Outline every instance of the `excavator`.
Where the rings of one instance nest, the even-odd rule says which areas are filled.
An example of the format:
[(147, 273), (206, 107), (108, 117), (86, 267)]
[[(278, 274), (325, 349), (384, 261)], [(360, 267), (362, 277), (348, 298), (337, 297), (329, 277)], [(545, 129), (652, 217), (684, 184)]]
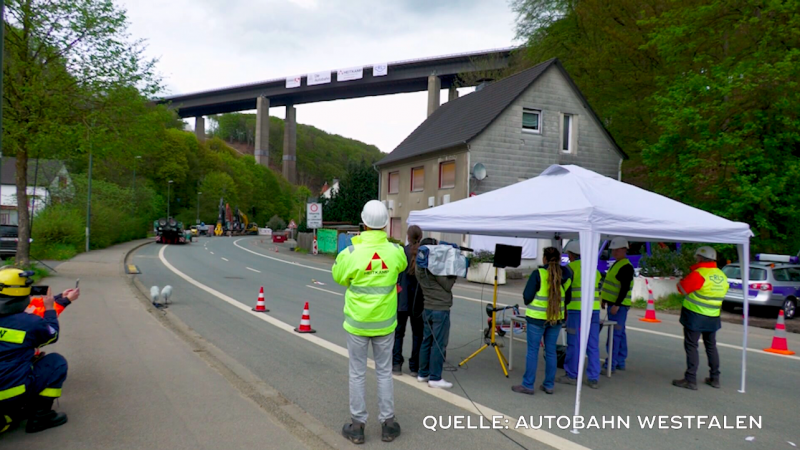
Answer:
[(249, 221), (247, 215), (237, 209), (237, 211), (239, 218), (239, 223), (241, 224), (240, 233), (243, 235), (258, 235), (258, 227), (257, 223)]
[(246, 235), (250, 234), (254, 235), (258, 235), (258, 225), (254, 222), (250, 222), (246, 214), (236, 208), (233, 214), (229, 204), (225, 203), (221, 197), (218, 211), (219, 211), (217, 223), (214, 232), (214, 236), (221, 236), (225, 234), (234, 235)]

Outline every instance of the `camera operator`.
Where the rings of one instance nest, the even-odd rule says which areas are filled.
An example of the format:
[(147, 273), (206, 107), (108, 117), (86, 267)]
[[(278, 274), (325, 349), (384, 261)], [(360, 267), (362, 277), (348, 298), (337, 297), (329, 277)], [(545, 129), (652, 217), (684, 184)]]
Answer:
[[(424, 300), (423, 320), (424, 324), (423, 340), (421, 345), (419, 370), (417, 378), (418, 382), (428, 382), (429, 387), (447, 389), (452, 388), (453, 384), (441, 378), (449, 338), (450, 322), (450, 309), (453, 303), (452, 289), (456, 281), (457, 276), (435, 276), (427, 269), (416, 265), (416, 277), (423, 294)], [(437, 240), (430, 238), (422, 239), (421, 245), (438, 245)]]

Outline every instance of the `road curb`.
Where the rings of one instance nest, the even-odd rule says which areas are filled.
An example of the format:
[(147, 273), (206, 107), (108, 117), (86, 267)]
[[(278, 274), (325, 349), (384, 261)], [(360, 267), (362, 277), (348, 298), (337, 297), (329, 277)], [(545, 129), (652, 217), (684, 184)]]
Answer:
[[(153, 307), (149, 297), (149, 291), (141, 282), (136, 275), (124, 275), (127, 282), (136, 296), (153, 317), (187, 344), (195, 354), (216, 370), (235, 388), (244, 396), (253, 401), (275, 421), (311, 450), (352, 448), (342, 437), (329, 429), (321, 422), (285, 397), (273, 387), (237, 361), (206, 340), (168, 310), (161, 310)], [(148, 242), (131, 249), (125, 256), (123, 262), (124, 266), (136, 250), (153, 242)]]

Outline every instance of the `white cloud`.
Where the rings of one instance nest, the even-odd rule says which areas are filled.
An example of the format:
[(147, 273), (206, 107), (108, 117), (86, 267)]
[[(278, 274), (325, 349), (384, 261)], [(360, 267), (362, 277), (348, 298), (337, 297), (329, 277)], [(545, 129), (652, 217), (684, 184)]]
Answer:
[[(133, 37), (148, 40), (147, 54), (160, 60), (158, 66), (170, 94), (187, 93), (332, 69), (505, 47), (513, 45), (514, 17), (505, 0), (454, 0), (435, 2), (424, 0), (375, 1), (371, 0), (174, 0), (167, 2), (156, 0), (122, 0), (121, 4), (127, 9)], [(383, 151), (389, 152), (423, 121), (426, 115), (426, 98), (424, 92), (304, 105), (298, 106), (298, 122), (376, 145)], [(284, 117), (283, 108), (272, 108), (271, 115)]]

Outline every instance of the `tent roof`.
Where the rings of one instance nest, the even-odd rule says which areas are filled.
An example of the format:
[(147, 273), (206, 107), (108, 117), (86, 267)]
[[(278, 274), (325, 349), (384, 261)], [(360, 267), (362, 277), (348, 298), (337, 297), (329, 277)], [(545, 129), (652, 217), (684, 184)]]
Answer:
[(551, 239), (557, 233), (563, 238), (577, 238), (579, 232), (595, 232), (605, 237), (623, 236), (636, 240), (745, 244), (753, 234), (746, 223), (734, 222), (668, 198), (604, 176), (574, 165), (552, 165), (539, 176), (498, 190), (426, 210), (411, 212), (408, 222), (419, 226), (426, 231)]

